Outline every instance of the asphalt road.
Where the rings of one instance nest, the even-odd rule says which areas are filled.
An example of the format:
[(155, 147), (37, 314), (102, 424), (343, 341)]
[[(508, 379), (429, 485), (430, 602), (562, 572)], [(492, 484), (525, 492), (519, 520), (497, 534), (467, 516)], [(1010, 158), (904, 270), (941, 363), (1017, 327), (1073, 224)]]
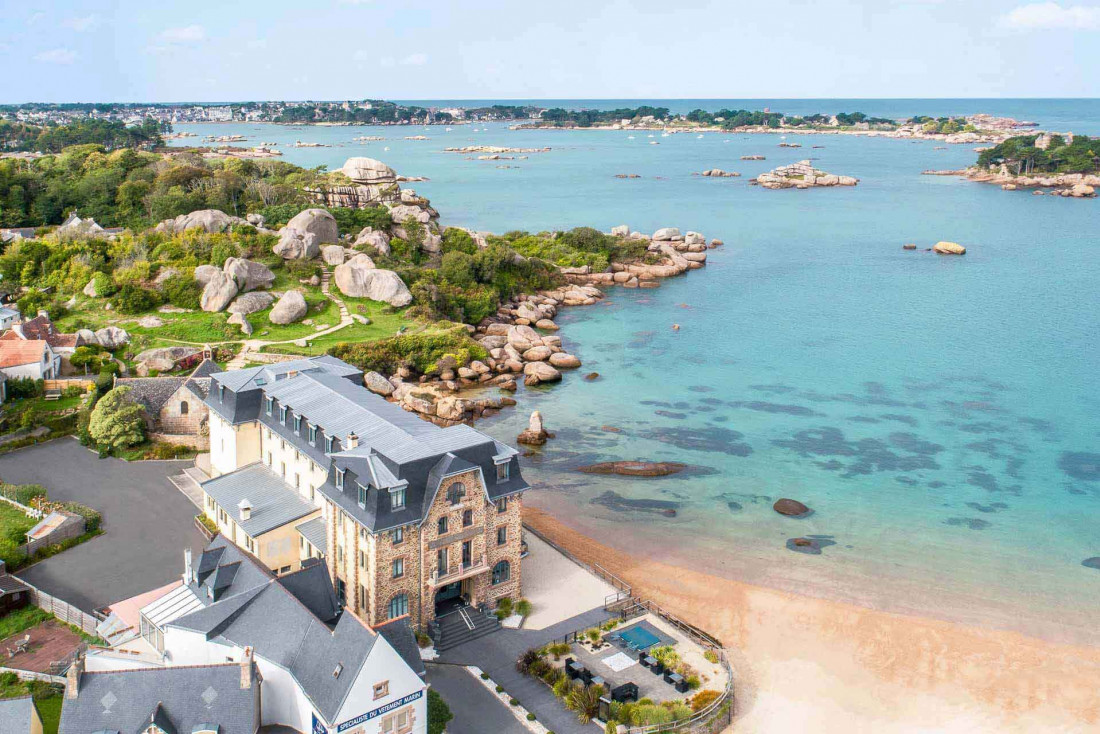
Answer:
[(204, 537), (194, 528), (195, 507), (167, 478), (180, 472), (190, 462), (127, 462), (113, 458), (101, 459), (72, 438), (62, 438), (0, 456), (0, 481), (17, 484), (36, 483), (45, 487), (51, 500), (80, 502), (101, 512), (103, 534), (23, 570), (16, 574), (40, 589), (88, 612), (172, 582), (182, 575), (184, 549), (202, 550)]
[(529, 734), (528, 730), (516, 720), (505, 704), (501, 703), (479, 680), (460, 666), (427, 663), (427, 679), (433, 689), (439, 693), (451, 709), (454, 718), (446, 727), (447, 734)]

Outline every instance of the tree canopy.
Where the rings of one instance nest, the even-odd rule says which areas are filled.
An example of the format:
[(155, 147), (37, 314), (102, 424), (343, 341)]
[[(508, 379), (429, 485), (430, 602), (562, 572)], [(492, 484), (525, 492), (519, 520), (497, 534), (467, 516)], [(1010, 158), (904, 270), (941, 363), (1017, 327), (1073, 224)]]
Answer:
[(121, 386), (108, 391), (98, 402), (92, 411), (88, 428), (91, 437), (101, 446), (113, 450), (124, 448), (142, 443), (145, 439), (142, 409), (130, 396), (131, 387)]

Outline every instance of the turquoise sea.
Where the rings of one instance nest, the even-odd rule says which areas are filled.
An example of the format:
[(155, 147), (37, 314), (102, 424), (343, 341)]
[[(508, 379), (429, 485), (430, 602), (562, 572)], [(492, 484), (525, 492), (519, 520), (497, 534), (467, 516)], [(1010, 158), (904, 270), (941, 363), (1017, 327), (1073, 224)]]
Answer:
[[(600, 379), (588, 383), (574, 372), (559, 386), (519, 391), (520, 405), (478, 425), (502, 440), (513, 441), (532, 409), (540, 409), (557, 437), (525, 461), (525, 477), (538, 488), (526, 497), (597, 540), (632, 553), (745, 581), (892, 610), (1017, 630), (1057, 640), (1100, 643), (1093, 621), (1100, 599), (1100, 570), (1081, 563), (1100, 554), (1100, 313), (1099, 202), (1043, 197), (942, 177), (920, 176), (922, 169), (963, 167), (976, 157), (972, 147), (847, 136), (785, 136), (802, 149), (779, 148), (780, 135), (672, 135), (602, 131), (512, 131), (503, 123), (442, 128), (212, 125), (178, 126), (204, 135), (245, 134), (252, 144), (278, 141), (290, 163), (337, 168), (353, 154), (379, 158), (403, 173), (432, 179), (412, 185), (440, 210), (443, 222), (496, 232), (626, 224), (644, 232), (671, 225), (725, 240), (705, 267), (650, 290), (613, 289), (598, 307), (567, 309), (558, 319), (565, 343)], [(910, 114), (986, 111), (1031, 119), (1050, 129), (1100, 131), (1098, 101), (878, 100), (879, 108), (845, 101), (644, 101), (654, 105), (758, 108)], [(833, 190), (769, 191), (747, 185), (755, 174), (809, 156), (826, 171), (860, 177), (859, 187)], [(656, 479), (595, 477), (574, 471), (581, 464), (618, 459), (673, 460), (692, 466), (680, 475)], [(472, 144), (553, 148), (522, 160), (476, 161), (441, 149)], [(965, 258), (901, 250), (908, 241), (925, 248), (942, 238), (966, 245)], [(814, 511), (802, 521), (779, 516), (770, 507), (778, 496), (799, 499)], [(816, 535), (820, 555), (791, 551), (788, 539)], [(705, 179), (691, 174), (714, 166), (743, 173), (741, 179)], [(360, 135), (385, 135), (384, 142), (354, 143)], [(296, 139), (333, 147), (293, 149)], [(763, 154), (767, 161), (740, 161), (747, 154)]]

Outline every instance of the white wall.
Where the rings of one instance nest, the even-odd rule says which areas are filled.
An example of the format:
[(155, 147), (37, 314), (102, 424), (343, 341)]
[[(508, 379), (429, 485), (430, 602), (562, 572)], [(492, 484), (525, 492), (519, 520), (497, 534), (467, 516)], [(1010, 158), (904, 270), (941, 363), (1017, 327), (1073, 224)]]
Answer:
[[(298, 479), (298, 491), (300, 496), (321, 508), (322, 502), (320, 494), (314, 491), (311, 498), (311, 487), (315, 489), (323, 484), (327, 480), (328, 468), (315, 463), (303, 452), (297, 450), (292, 442), (281, 438), (265, 427), (260, 427), (260, 437), (261, 459), (276, 475), (281, 475), (289, 488), (294, 488), (296, 475)], [(308, 441), (307, 424), (303, 419), (301, 440)], [(270, 464), (267, 456), (271, 454)]]
[[(422, 734), (426, 732), (427, 718), (427, 684), (413, 672), (384, 637), (379, 636), (357, 678), (349, 692), (333, 726), (333, 734), (338, 725), (418, 691), (423, 691), (422, 697), (407, 705), (414, 710), (414, 725), (410, 734)], [(350, 730), (361, 730), (366, 734), (376, 734), (381, 732), (382, 716), (376, 717)], [(375, 701), (373, 694), (374, 685), (384, 680), (389, 680), (389, 695)], [(398, 708), (389, 713), (402, 710)]]

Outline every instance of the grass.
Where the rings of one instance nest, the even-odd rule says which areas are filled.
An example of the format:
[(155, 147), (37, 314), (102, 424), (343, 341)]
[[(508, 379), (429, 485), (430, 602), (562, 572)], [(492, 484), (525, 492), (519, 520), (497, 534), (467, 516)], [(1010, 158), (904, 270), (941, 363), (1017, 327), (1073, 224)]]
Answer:
[(33, 627), (42, 622), (53, 618), (52, 615), (38, 607), (32, 606), (27, 606), (9, 613), (0, 618), (0, 639), (5, 639), (20, 632)]
[(57, 734), (59, 727), (63, 698), (62, 694), (57, 694), (36, 699), (35, 702), (42, 724), (43, 730), (43, 734)]
[(25, 533), (33, 527), (38, 521), (25, 515), (22, 511), (5, 502), (0, 502), (0, 556), (5, 562), (9, 569), (15, 568), (25, 562), (25, 556), (19, 549), (20, 545), (25, 542)]
[(57, 734), (63, 701), (63, 694), (59, 687), (39, 681), (20, 681), (14, 673), (7, 673), (0, 677), (0, 699), (20, 697), (28, 695), (32, 696), (42, 723), (43, 734)]
[(189, 447), (157, 442), (147, 441), (134, 446), (116, 450), (112, 455), (125, 461), (191, 459), (197, 455), (198, 451)]
[(330, 348), (341, 342), (367, 342), (394, 336), (401, 327), (411, 328), (424, 328), (407, 316), (407, 308), (392, 312), (388, 305), (381, 302), (358, 298), (343, 298), (350, 313), (363, 315), (371, 320), (371, 324), (363, 324), (357, 321), (346, 327), (330, 334), (310, 339), (307, 347), (301, 347), (292, 343), (273, 345), (262, 350), (266, 351), (312, 356), (324, 353)]

